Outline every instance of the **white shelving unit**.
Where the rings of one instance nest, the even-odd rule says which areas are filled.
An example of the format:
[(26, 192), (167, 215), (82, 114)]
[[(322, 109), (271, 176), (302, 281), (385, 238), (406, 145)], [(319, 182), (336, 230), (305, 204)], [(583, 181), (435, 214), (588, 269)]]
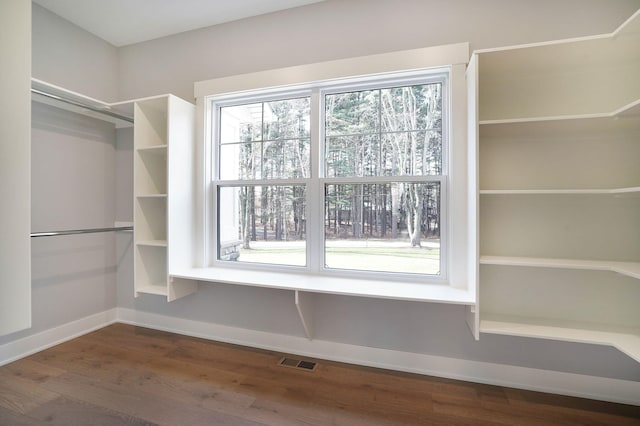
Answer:
[(470, 85), (471, 112), (477, 118), (480, 244), (479, 309), (476, 313), (481, 333), (503, 334), (614, 346), (640, 363), (640, 158), (640, 13), (636, 13), (614, 33), (592, 37), (475, 52), (469, 68), (469, 75), (478, 85)]
[[(190, 215), (193, 210), (192, 188), (193, 184), (195, 107), (171, 94), (134, 101), (134, 187), (135, 295), (150, 294), (166, 296), (168, 302), (196, 291), (197, 283), (193, 281), (169, 278), (169, 270), (175, 265), (182, 267), (190, 265), (191, 260), (189, 224), (192, 220), (184, 221), (184, 215)], [(169, 250), (176, 250), (173, 255), (169, 256)]]

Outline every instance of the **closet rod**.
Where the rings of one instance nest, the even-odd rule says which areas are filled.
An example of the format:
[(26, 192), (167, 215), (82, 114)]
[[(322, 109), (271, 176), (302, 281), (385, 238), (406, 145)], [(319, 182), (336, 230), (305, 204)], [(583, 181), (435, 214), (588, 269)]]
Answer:
[(122, 227), (100, 228), (87, 229), (71, 230), (58, 231), (44, 232), (30, 233), (31, 238), (36, 237), (56, 236), (67, 235), (81, 234), (96, 233), (108, 232), (117, 231), (133, 231), (133, 226), (126, 226)]
[(112, 117), (121, 120), (133, 123), (134, 119), (128, 116), (122, 115), (111, 111), (98, 108), (88, 105), (56, 95), (37, 89), (31, 88), (31, 92), (35, 93), (39, 95), (75, 106)]

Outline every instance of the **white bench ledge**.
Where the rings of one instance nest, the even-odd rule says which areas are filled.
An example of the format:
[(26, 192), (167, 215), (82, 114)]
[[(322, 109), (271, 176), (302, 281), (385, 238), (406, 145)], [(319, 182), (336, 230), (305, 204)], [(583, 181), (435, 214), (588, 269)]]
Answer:
[(203, 282), (212, 282), (317, 293), (413, 301), (470, 305), (476, 305), (475, 295), (471, 290), (455, 288), (445, 284), (439, 284), (401, 281), (389, 281), (348, 278), (342, 277), (265, 271), (243, 270), (228, 268), (191, 268), (169, 272), (170, 277), (195, 280)]

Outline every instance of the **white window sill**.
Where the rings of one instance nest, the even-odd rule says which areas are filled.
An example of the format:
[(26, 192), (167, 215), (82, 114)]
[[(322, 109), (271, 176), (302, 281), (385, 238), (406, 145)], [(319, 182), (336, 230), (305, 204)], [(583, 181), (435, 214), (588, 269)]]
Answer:
[(476, 305), (474, 290), (455, 288), (445, 284), (420, 283), (416, 282), (381, 281), (368, 279), (359, 279), (331, 276), (264, 271), (241, 270), (232, 268), (190, 268), (170, 271), (170, 277), (175, 278), (195, 280), (203, 282), (211, 282), (306, 292), (400, 300), (468, 305)]

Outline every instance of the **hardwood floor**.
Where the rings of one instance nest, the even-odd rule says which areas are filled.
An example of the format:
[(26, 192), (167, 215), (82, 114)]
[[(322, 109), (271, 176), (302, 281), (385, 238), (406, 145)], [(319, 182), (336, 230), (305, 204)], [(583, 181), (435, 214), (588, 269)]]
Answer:
[(283, 354), (224, 344), (121, 324), (116, 324), (7, 365), (0, 368), (0, 425), (155, 425), (400, 425), (640, 425), (640, 407), (629, 406), (525, 391), (321, 361), (313, 372), (276, 365)]

